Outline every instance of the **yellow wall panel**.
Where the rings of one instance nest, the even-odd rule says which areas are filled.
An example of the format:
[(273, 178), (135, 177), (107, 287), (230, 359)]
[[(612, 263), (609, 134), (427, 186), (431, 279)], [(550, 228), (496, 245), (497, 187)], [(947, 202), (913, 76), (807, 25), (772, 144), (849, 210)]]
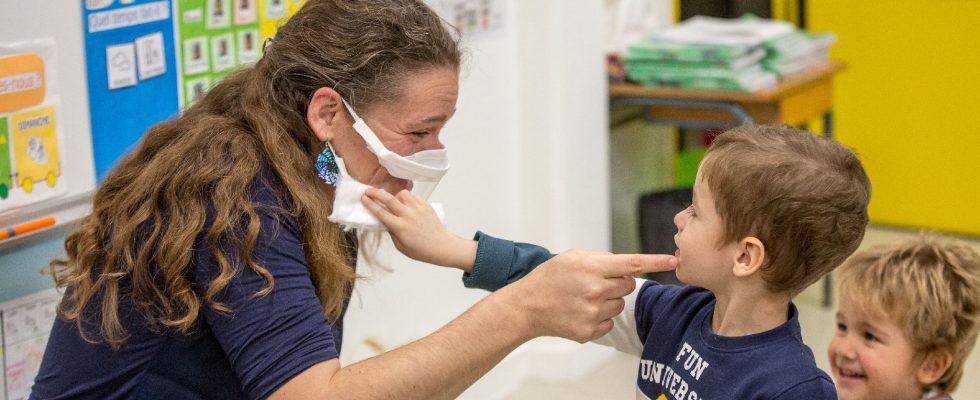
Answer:
[(980, 35), (980, 1), (962, 0), (901, 0), (885, 2), (857, 1), (808, 1), (808, 22), (810, 30), (835, 32), (840, 40), (831, 48), (834, 58), (847, 61), (848, 67), (835, 82), (835, 136), (860, 154), (872, 182), (871, 218), (873, 223), (936, 229), (949, 232), (980, 235), (980, 122), (980, 48), (975, 44)]

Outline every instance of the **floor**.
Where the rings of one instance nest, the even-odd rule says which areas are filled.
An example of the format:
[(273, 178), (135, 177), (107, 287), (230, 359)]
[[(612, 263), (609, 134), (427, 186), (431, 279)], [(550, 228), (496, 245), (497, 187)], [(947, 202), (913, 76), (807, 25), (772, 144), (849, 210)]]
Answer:
[[(584, 379), (574, 382), (550, 382), (538, 380), (527, 381), (507, 399), (517, 400), (544, 399), (582, 400), (587, 399), (635, 399), (634, 384), (638, 362), (636, 357), (620, 353)], [(798, 297), (796, 303), (799, 309), (804, 341), (809, 344), (815, 355), (819, 367), (827, 370), (828, 365), (825, 352), (830, 339), (835, 330), (835, 307), (827, 309), (820, 306), (821, 294), (819, 284), (812, 287)], [(963, 379), (953, 397), (959, 399), (980, 399), (980, 379), (972, 379), (968, 377), (980, 377), (980, 351), (974, 350), (973, 354), (968, 358)], [(875, 227), (870, 227), (862, 244), (861, 249), (880, 244), (903, 239), (915, 235), (912, 231)], [(980, 251), (980, 238), (964, 238), (969, 242)]]

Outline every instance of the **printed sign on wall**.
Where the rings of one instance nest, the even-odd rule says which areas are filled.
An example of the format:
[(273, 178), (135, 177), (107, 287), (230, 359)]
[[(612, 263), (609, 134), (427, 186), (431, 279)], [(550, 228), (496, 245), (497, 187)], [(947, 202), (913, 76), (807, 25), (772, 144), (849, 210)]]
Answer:
[(0, 45), (0, 216), (31, 204), (63, 195), (67, 190), (67, 186), (61, 178), (62, 160), (60, 155), (62, 139), (57, 116), (58, 99), (53, 71), (55, 49), (53, 40), (40, 40), (14, 44)]
[(504, 4), (502, 0), (428, 0), (428, 2), (436, 12), (454, 26), (464, 39), (470, 40), (481, 37), (493, 32), (499, 32), (506, 28)]

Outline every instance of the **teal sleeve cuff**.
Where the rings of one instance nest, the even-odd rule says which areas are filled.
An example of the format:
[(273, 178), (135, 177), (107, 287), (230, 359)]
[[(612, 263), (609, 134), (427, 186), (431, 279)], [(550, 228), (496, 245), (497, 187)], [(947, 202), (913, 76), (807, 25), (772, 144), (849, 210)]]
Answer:
[(519, 280), (541, 264), (547, 261), (554, 256), (545, 248), (527, 243), (519, 243), (493, 237), (478, 231), (474, 237), (478, 242), (476, 258), (471, 272), (463, 275), (463, 282), (466, 287), (483, 289), (493, 291)]
[(476, 288), (494, 291), (507, 285), (515, 253), (515, 246), (514, 242), (490, 236), (478, 231), (474, 236), (474, 240), (478, 240), (478, 247), (473, 267), (470, 273), (464, 273), (462, 279), (464, 286), (470, 288)]

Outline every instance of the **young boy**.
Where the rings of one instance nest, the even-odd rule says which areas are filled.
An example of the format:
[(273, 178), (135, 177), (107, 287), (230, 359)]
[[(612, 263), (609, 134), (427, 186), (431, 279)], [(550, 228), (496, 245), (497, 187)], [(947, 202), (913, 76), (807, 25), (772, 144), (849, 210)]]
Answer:
[[(625, 298), (625, 309), (614, 321), (613, 331), (597, 341), (641, 357), (637, 380), (637, 399), (836, 399), (832, 380), (816, 366), (811, 350), (802, 342), (796, 309), (790, 299), (834, 268), (856, 249), (866, 230), (870, 183), (856, 155), (836, 142), (785, 126), (744, 126), (717, 136), (700, 166), (693, 191), (693, 205), (675, 216), (678, 267), (675, 274), (689, 286), (682, 287), (638, 280), (637, 290)], [(369, 191), (363, 201), (387, 225), (399, 251), (419, 260), (463, 269), (465, 285), (493, 290), (516, 280), (552, 255), (541, 247), (497, 239), (478, 232), (474, 243), (446, 232), (424, 202), (403, 194), (395, 197), (381, 191)], [(610, 300), (610, 307), (624, 307), (618, 300)]]
[(936, 237), (920, 237), (899, 244), (883, 246), (860, 252), (844, 263), (840, 269), (839, 307), (837, 314), (837, 331), (828, 348), (828, 356), (841, 400), (888, 399), (892, 400), (947, 399), (962, 378), (964, 361), (975, 344), (980, 326), (980, 254), (963, 242), (942, 242)]

